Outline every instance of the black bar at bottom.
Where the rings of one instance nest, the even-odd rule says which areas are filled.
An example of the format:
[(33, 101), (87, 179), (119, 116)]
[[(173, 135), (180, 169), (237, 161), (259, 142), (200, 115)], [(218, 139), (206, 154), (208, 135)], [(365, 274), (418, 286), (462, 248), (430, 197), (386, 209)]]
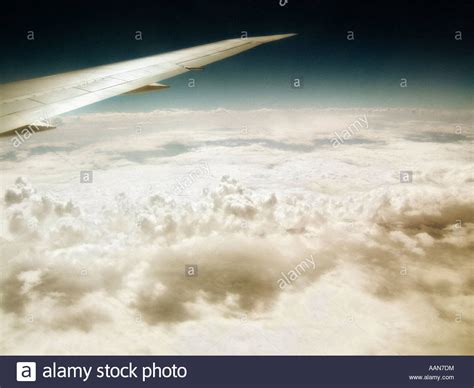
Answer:
[(76, 356), (0, 356), (0, 388), (21, 387), (107, 387), (112, 386), (136, 387), (140, 386), (201, 387), (215, 386), (224, 387), (306, 387), (438, 387), (473, 387), (474, 358), (469, 356), (270, 356)]

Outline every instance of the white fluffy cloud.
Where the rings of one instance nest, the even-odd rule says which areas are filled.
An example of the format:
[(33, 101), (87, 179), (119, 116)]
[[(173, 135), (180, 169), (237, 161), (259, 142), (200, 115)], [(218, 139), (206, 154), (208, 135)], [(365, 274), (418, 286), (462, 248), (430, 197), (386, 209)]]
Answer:
[[(2, 145), (5, 166), (1, 240), (0, 327), (2, 353), (65, 353), (360, 354), (472, 354), (472, 300), (474, 280), (470, 258), (474, 241), (474, 205), (472, 195), (471, 141), (465, 112), (386, 110), (304, 110), (235, 112), (220, 110), (208, 112), (156, 112), (149, 114), (107, 114), (65, 119), (65, 136), (60, 141), (53, 133), (37, 134), (12, 155), (7, 142)], [(370, 126), (336, 149), (329, 142), (335, 132), (346, 128), (362, 114), (367, 114)], [(279, 279), (313, 256), (316, 267), (307, 269), (281, 289)], [(79, 184), (79, 171), (93, 171), (93, 184)], [(413, 183), (399, 183), (400, 170), (413, 171)], [(184, 269), (187, 264), (198, 265), (198, 277), (186, 277)], [(100, 126), (105, 130), (93, 138), (78, 138), (76, 132), (95, 133)], [(150, 129), (158, 125), (166, 127), (158, 132)], [(142, 121), (138, 135), (133, 127)]]

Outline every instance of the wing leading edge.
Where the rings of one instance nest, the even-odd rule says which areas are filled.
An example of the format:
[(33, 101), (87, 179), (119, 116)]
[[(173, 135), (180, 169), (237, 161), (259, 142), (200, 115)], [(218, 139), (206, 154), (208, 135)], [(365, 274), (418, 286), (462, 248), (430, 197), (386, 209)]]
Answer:
[(158, 82), (189, 71), (198, 70), (211, 63), (221, 60), (266, 43), (286, 38), (296, 34), (284, 34), (238, 39), (231, 39), (158, 55), (70, 72), (28, 80), (14, 82), (0, 85), (0, 134), (14, 131), (16, 129), (30, 126), (47, 127), (50, 119), (56, 116), (105, 99), (122, 94), (132, 94), (146, 91), (163, 89), (167, 87)]

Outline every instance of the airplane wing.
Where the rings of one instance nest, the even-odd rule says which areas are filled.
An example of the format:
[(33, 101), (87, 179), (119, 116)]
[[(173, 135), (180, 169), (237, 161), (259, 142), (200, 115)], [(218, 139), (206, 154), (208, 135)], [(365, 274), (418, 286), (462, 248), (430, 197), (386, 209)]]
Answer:
[(49, 76), (28, 80), (13, 82), (0, 85), (0, 135), (10, 133), (17, 129), (30, 126), (44, 129), (52, 126), (48, 121), (53, 117), (72, 110), (118, 95), (162, 89), (167, 87), (157, 82), (193, 70), (197, 70), (208, 64), (227, 58), (265, 43), (285, 38), (296, 34), (284, 34), (237, 39), (231, 39), (158, 55)]

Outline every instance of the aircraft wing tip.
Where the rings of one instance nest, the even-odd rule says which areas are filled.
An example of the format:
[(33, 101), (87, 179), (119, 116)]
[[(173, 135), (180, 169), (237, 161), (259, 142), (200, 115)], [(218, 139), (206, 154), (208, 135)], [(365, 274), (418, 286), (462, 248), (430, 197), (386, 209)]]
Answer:
[(270, 35), (262, 36), (251, 38), (252, 39), (259, 42), (265, 43), (278, 40), (285, 39), (299, 34), (295, 33), (288, 33), (286, 34), (282, 34)]

